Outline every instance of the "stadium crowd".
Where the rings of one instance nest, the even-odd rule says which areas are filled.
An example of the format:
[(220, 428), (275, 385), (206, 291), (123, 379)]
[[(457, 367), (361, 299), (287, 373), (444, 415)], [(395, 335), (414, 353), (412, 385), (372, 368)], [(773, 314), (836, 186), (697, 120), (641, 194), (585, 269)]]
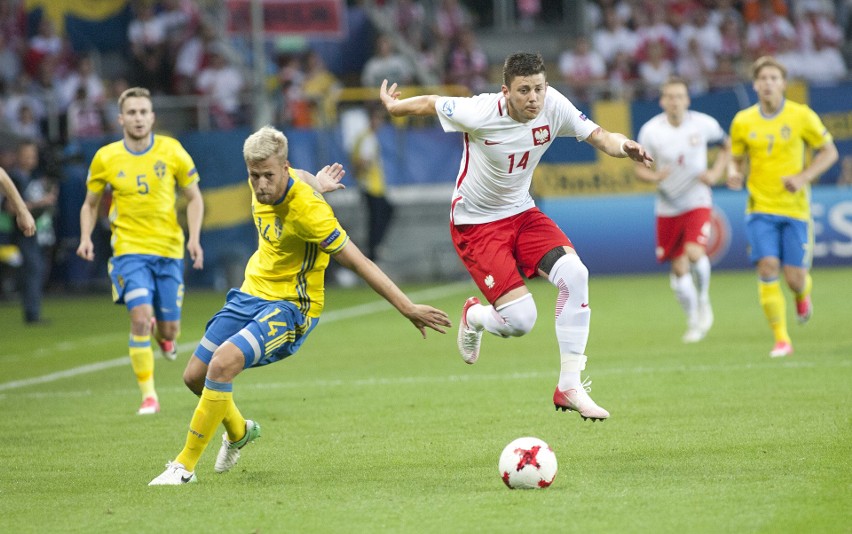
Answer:
[[(13, 174), (21, 174), (15, 153), (21, 140), (36, 142), (40, 166), (32, 172), (35, 181), (54, 188), (63, 174), (58, 164), (64, 148), (78, 140), (120, 135), (116, 97), (129, 87), (144, 86), (154, 94), (185, 98), (182, 105), (200, 106), (195, 116), (205, 115), (208, 128), (225, 129), (250, 123), (247, 46), (234, 43), (223, 28), (223, 4), (201, 0), (132, 0), (125, 47), (109, 55), (76, 49), (55, 27), (51, 16), (32, 17), (23, 0), (0, 0), (0, 162)], [(605, 98), (654, 98), (660, 83), (674, 73), (687, 80), (694, 94), (749, 81), (747, 67), (756, 57), (770, 53), (789, 66), (791, 78), (822, 82), (844, 79), (848, 71), (842, 52), (852, 33), (851, 0), (591, 0), (584, 2), (582, 25), (587, 31), (564, 43), (561, 53), (548, 58), (552, 83), (578, 103)], [(385, 77), (401, 84), (442, 84), (466, 86), (472, 94), (499, 88), (499, 59), (490, 58), (479, 36), (490, 27), (482, 6), (492, 0), (349, 0), (349, 8), (369, 11), (375, 40), (362, 43), (373, 51), (357, 72), (331, 72), (321, 52), (309, 46), (270, 54), (266, 87), (275, 108), (274, 123), (280, 127), (325, 127), (335, 125), (340, 90), (347, 87), (377, 87)], [(530, 32), (554, 31), (540, 0), (517, 0), (511, 37), (521, 43)], [(0, 272), (0, 296), (4, 286)], [(5, 242), (0, 234), (0, 253)]]

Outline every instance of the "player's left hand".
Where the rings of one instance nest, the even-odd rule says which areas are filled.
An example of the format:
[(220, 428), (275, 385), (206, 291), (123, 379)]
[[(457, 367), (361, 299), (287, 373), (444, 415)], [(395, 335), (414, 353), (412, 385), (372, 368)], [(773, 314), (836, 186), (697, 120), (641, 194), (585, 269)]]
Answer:
[(627, 140), (623, 145), (623, 149), (629, 158), (637, 162), (644, 164), (646, 168), (651, 168), (651, 165), (654, 161), (653, 157), (646, 152), (645, 148), (637, 142), (632, 140)]
[(316, 175), (317, 181), (322, 193), (326, 193), (340, 189), (345, 189), (346, 186), (341, 182), (346, 172), (343, 168), (342, 164), (336, 162), (322, 168)]
[(204, 257), (203, 250), (199, 242), (188, 242), (187, 247), (190, 257), (193, 261), (193, 268), (197, 270), (203, 269)]
[(424, 340), (426, 337), (426, 327), (443, 334), (447, 332), (441, 327), (451, 328), (452, 326), (448, 314), (443, 311), (427, 305), (415, 304), (413, 310), (405, 315), (420, 331)]
[(807, 181), (804, 176), (800, 174), (795, 174), (797, 175), (783, 177), (782, 180), (785, 188), (788, 192), (792, 193), (796, 193), (806, 185)]

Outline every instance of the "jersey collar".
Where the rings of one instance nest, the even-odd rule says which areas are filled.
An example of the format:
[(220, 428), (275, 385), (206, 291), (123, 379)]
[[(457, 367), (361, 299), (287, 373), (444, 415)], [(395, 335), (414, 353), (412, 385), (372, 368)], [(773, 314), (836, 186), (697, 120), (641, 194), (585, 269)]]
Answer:
[(773, 113), (771, 115), (765, 114), (762, 108), (758, 102), (758, 109), (761, 116), (765, 119), (772, 119), (779, 115), (783, 110), (785, 106), (786, 102), (786, 98), (783, 98), (777, 110)]
[(294, 183), (294, 181), (292, 177), (290, 177), (284, 192), (280, 198), (272, 204), (274, 205), (278, 205), (282, 203), (286, 197), (290, 189)]
[(122, 141), (124, 146), (127, 151), (133, 155), (142, 155), (146, 153), (151, 150), (154, 144), (154, 135), (151, 131), (149, 144), (144, 150), (136, 152), (130, 149), (126, 143), (126, 139)]

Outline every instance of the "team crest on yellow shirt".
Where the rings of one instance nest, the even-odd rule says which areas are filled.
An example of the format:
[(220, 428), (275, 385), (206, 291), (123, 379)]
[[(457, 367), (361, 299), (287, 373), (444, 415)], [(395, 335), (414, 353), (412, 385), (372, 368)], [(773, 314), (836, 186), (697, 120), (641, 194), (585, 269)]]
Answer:
[(790, 139), (791, 135), (791, 129), (789, 126), (785, 125), (781, 128), (781, 137), (786, 140)]
[(154, 166), (154, 170), (157, 177), (161, 179), (165, 176), (166, 170), (166, 164), (162, 160), (158, 160)]
[(274, 227), (275, 235), (276, 239), (280, 239), (281, 236), (283, 231), (283, 225), (281, 220), (280, 217), (276, 216), (274, 220)]

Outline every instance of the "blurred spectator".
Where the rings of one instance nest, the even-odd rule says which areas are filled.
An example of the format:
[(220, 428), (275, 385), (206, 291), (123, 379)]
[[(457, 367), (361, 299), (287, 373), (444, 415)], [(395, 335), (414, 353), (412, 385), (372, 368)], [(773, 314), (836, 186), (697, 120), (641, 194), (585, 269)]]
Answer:
[(843, 156), (841, 163), (841, 172), (836, 185), (843, 187), (852, 187), (852, 156)]
[(385, 78), (391, 83), (397, 83), (401, 85), (408, 85), (414, 80), (414, 71), (408, 60), (400, 54), (396, 53), (393, 43), (388, 35), (380, 35), (376, 41), (374, 54), (366, 63), (362, 71), (361, 80), (362, 86), (367, 87), (378, 88)]
[(67, 118), (68, 140), (75, 141), (82, 139), (100, 138), (105, 134), (104, 122), (105, 123), (101, 102), (94, 101), (88, 97), (86, 85), (80, 85), (77, 89), (74, 99), (68, 106), (66, 114)]
[(337, 122), (337, 106), (341, 89), (341, 82), (326, 67), (325, 63), (321, 56), (315, 51), (310, 51), (305, 58), (305, 74), (302, 88), (304, 97), (309, 103), (311, 111), (311, 123), (317, 127), (327, 127)]
[(822, 2), (818, 0), (806, 0), (800, 4), (801, 15), (796, 28), (798, 35), (800, 46), (799, 50), (802, 75), (809, 81), (820, 82), (834, 81), (842, 79), (846, 76), (847, 70), (840, 48), (843, 43), (843, 32), (826, 10)]
[(10, 124), (16, 124), (20, 116), (20, 109), (23, 107), (28, 107), (32, 113), (36, 121), (39, 122), (46, 116), (46, 103), (36, 96), (37, 93), (33, 91), (33, 84), (28, 75), (24, 74), (13, 84), (6, 98), (4, 109), (6, 121)]
[(640, 63), (650, 58), (649, 48), (658, 44), (665, 60), (673, 60), (676, 56), (676, 33), (670, 25), (666, 23), (666, 12), (663, 6), (658, 4), (648, 6), (650, 11), (635, 11), (635, 18), (637, 26), (636, 31), (638, 42), (636, 53), (637, 59)]
[(635, 87), (638, 82), (638, 77), (637, 68), (632, 56), (627, 52), (618, 52), (614, 59), (608, 75), (608, 97), (614, 99), (631, 99), (636, 92)]
[(413, 46), (417, 47), (420, 41), (420, 36), (426, 21), (426, 14), (423, 5), (419, 2), (412, 0), (397, 0), (391, 7), (391, 17), (395, 29)]
[(678, 74), (687, 84), (690, 93), (694, 95), (705, 93), (709, 88), (709, 78), (716, 69), (717, 65), (716, 56), (710, 51), (702, 47), (696, 35), (690, 39), (686, 50), (679, 54), (676, 63), (676, 70)]
[(11, 122), (10, 127), (18, 137), (31, 140), (39, 145), (44, 145), (44, 135), (39, 121), (36, 117), (31, 107), (27, 103), (23, 103), (19, 106), (15, 120)]
[(472, 21), (471, 16), (465, 7), (457, 0), (441, 0), (438, 8), (435, 14), (435, 19), (433, 32), (436, 38), (447, 43), (452, 42), (463, 29), (467, 29), (472, 27)]
[(32, 142), (24, 142), (18, 148), (16, 165), (8, 172), (36, 221), (37, 231), (36, 236), (26, 237), (17, 228), (13, 234), (13, 243), (19, 247), (23, 262), (18, 270), (20, 295), (26, 324), (34, 324), (42, 322), (41, 305), (44, 284), (50, 267), (48, 260), (47, 250), (54, 245), (53, 217), (57, 199), (57, 185), (54, 179), (38, 172), (39, 162), (38, 146)]
[(576, 37), (572, 50), (566, 50), (560, 55), (558, 65), (562, 79), (569, 91), (569, 99), (588, 103), (598, 98), (598, 91), (606, 77), (607, 71), (605, 62), (602, 56), (591, 49), (589, 39), (585, 36)]
[(135, 4), (135, 16), (128, 26), (128, 38), (131, 50), (133, 63), (132, 70), (134, 74), (133, 84), (147, 88), (153, 93), (164, 93), (168, 88), (168, 72), (166, 58), (166, 50), (167, 28), (164, 20), (156, 17), (153, 3), (144, 0)]
[(118, 117), (120, 114), (120, 109), (118, 103), (118, 99), (123, 92), (130, 87), (126, 78), (118, 77), (111, 81), (108, 86), (108, 94), (103, 105), (103, 109), (105, 133), (120, 134), (124, 131), (118, 121)]
[(22, 70), (20, 53), (9, 44), (5, 35), (0, 31), (0, 80), (8, 86), (10, 84), (20, 76)]
[(304, 95), (303, 87), (305, 75), (299, 57), (295, 55), (284, 55), (279, 59), (281, 66), (277, 75), (280, 90), (277, 117), (280, 124), (298, 127), (309, 127), (311, 122), (310, 106)]
[(526, 31), (529, 31), (533, 29), (540, 14), (542, 9), (541, 0), (516, 0), (516, 7), (520, 28)]
[(209, 65), (201, 70), (196, 81), (196, 88), (203, 95), (210, 97), (211, 112), (213, 123), (217, 128), (231, 128), (239, 122), (239, 116), (240, 98), (244, 84), (244, 79), (240, 70), (231, 64), (226, 56), (226, 52), (220, 44), (214, 44), (209, 51)]
[(0, 32), (8, 48), (20, 55), (24, 54), (26, 50), (27, 20), (27, 15), (24, 9), (24, 3), (17, 0), (0, 0)]
[(202, 22), (197, 32), (181, 43), (177, 50), (175, 59), (174, 70), (173, 88), (176, 93), (181, 95), (193, 93), (195, 79), (202, 68), (206, 66), (207, 56), (206, 51), (216, 40), (216, 32), (211, 24)]
[[(465, 86), (473, 93), (479, 93), (484, 91), (488, 83), (488, 60), (484, 51), (477, 41), (474, 32), (470, 30), (462, 30), (459, 34), (447, 57), (447, 65), (445, 83)], [(389, 82), (394, 80), (388, 78)]]
[(674, 68), (672, 62), (666, 58), (664, 44), (658, 41), (648, 41), (646, 50), (647, 58), (648, 59), (639, 63), (638, 72), (640, 80), (643, 85), (643, 94), (647, 97), (653, 97), (657, 96), (658, 88), (662, 86), (667, 79), (674, 74)]
[(692, 11), (690, 22), (681, 27), (677, 35), (677, 50), (679, 55), (685, 53), (689, 50), (691, 40), (695, 39), (701, 49), (704, 53), (714, 57), (722, 53), (722, 36), (719, 28), (710, 22), (709, 11), (703, 7), (699, 7)]
[(732, 87), (743, 81), (743, 78), (738, 71), (735, 63), (732, 57), (725, 55), (721, 55), (718, 60), (716, 68), (709, 76), (708, 81), (711, 90)]
[(41, 62), (48, 58), (58, 59), (63, 50), (63, 46), (62, 39), (57, 35), (53, 24), (49, 17), (43, 15), (39, 21), (37, 34), (29, 39), (28, 48), (24, 63), (27, 73), (33, 77), (37, 74)]
[(354, 173), (366, 205), (368, 214), (368, 239), (366, 253), (367, 257), (374, 261), (378, 260), (378, 249), (383, 240), (393, 216), (394, 208), (387, 199), (386, 192), (385, 174), (383, 166), (378, 132), (384, 123), (387, 112), (382, 106), (376, 106), (368, 110), (369, 116), (369, 123), (367, 128), (356, 137), (350, 159), (352, 163)]
[(88, 99), (95, 103), (101, 103), (105, 97), (105, 91), (103, 83), (100, 77), (95, 70), (93, 59), (89, 56), (83, 56), (78, 59), (76, 69), (69, 74), (61, 83), (60, 88), (61, 109), (65, 110), (70, 104), (77, 97), (79, 88), (83, 87)]
[(720, 28), (720, 35), (721, 39), (720, 46), (720, 55), (728, 57), (735, 61), (739, 61), (743, 59), (744, 53), (744, 39), (742, 27), (735, 17), (727, 16), (722, 20)]
[(788, 66), (789, 74), (793, 78), (796, 74), (796, 60), (791, 61), (787, 54), (795, 51), (796, 45), (796, 33), (795, 29), (785, 16), (776, 13), (771, 2), (763, 2), (760, 6), (759, 16), (757, 20), (748, 24), (746, 35), (746, 43), (749, 55), (753, 59), (766, 55), (775, 56), (779, 61)]
[(634, 32), (626, 27), (614, 8), (609, 8), (604, 10), (603, 14), (604, 26), (594, 31), (592, 38), (594, 50), (601, 55), (608, 65), (613, 65), (616, 55), (623, 52), (631, 56), (635, 54), (638, 44), (638, 38)]
[(785, 0), (741, 0), (741, 8), (745, 22), (749, 25), (753, 23), (759, 23), (767, 17), (764, 11), (768, 10), (771, 14), (786, 18), (789, 16), (787, 4)]

